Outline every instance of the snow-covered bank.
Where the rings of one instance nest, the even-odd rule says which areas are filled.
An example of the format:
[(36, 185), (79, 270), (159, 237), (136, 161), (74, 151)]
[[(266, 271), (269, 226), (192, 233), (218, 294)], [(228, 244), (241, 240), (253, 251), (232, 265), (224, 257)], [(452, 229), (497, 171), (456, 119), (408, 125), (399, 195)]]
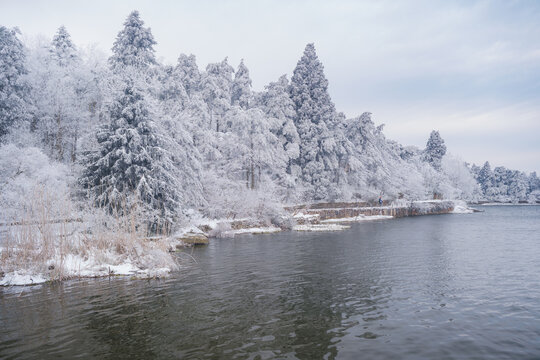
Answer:
[(540, 206), (540, 203), (515, 203), (507, 202), (509, 203), (495, 202), (491, 202), (487, 203), (480, 203), (477, 205), (482, 206)]
[(392, 219), (393, 217), (394, 216), (382, 215), (372, 215), (374, 216), (358, 215), (360, 216), (332, 219), (328, 219), (320, 221), (320, 222), (324, 224), (331, 223), (339, 223), (360, 222), (368, 221), (383, 220)]
[(454, 214), (468, 214), (476, 212), (478, 210), (469, 207), (464, 201), (454, 201), (454, 210), (451, 212)]
[(294, 231), (319, 232), (338, 231), (345, 230), (350, 228), (350, 226), (337, 224), (304, 224), (302, 225), (295, 225), (293, 228)]
[(3, 226), (0, 253), (0, 286), (23, 285), (30, 285), (44, 282), (84, 277), (94, 277), (124, 275), (142, 278), (161, 277), (178, 268), (176, 260), (169, 252), (171, 246), (169, 238), (147, 238), (136, 232), (125, 231), (126, 227), (115, 227), (110, 223), (108, 229), (99, 226), (100, 222), (90, 223), (53, 223), (45, 221), (37, 221), (21, 225)]
[[(125, 224), (107, 229), (100, 227), (101, 221), (81, 223), (36, 223), (4, 227), (3, 242), (0, 252), (0, 285), (26, 285), (73, 278), (125, 275), (139, 278), (162, 277), (179, 267), (175, 257), (171, 252), (186, 246), (203, 245), (208, 244), (210, 238), (229, 238), (246, 234), (268, 234), (286, 230), (301, 231), (339, 231), (349, 229), (349, 223), (392, 219), (396, 217), (454, 213), (466, 214), (474, 212), (465, 202), (445, 200), (407, 201), (400, 200), (386, 206), (353, 207), (358, 204), (339, 203), (339, 207), (332, 208), (333, 205), (318, 204), (318, 208), (314, 209), (305, 208), (291, 213), (288, 219), (294, 223), (290, 226), (278, 226), (270, 221), (253, 218), (227, 219), (209, 219), (201, 217), (191, 219), (191, 225), (185, 227), (168, 236), (146, 237), (139, 233), (124, 230), (132, 227)], [(281, 224), (289, 223), (280, 219)]]
[(232, 235), (232, 236), (244, 234), (266, 234), (278, 232), (282, 231), (282, 229), (274, 226), (269, 226), (267, 227), (257, 227), (238, 229), (227, 232), (228, 235)]

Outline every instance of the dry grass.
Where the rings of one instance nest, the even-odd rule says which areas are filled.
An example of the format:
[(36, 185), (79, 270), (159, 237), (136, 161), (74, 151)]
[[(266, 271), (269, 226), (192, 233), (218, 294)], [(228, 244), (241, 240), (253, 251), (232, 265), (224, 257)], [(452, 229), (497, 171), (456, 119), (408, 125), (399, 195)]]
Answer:
[(10, 226), (5, 226), (0, 245), (4, 248), (0, 254), (0, 274), (16, 271), (32, 274), (45, 274), (52, 280), (61, 280), (75, 276), (73, 269), (66, 265), (66, 259), (75, 257), (85, 260), (91, 259), (95, 264), (116, 265), (128, 262), (141, 269), (167, 268), (176, 270), (177, 266), (174, 258), (168, 251), (169, 246), (164, 236), (158, 237), (161, 241), (149, 241), (147, 234), (143, 214), (135, 208), (124, 216), (112, 216), (99, 209), (89, 208), (84, 211), (83, 222), (75, 221), (71, 218), (75, 212), (74, 205), (67, 198), (58, 198), (41, 188), (37, 188), (28, 199), (27, 205), (18, 218), (12, 221)]

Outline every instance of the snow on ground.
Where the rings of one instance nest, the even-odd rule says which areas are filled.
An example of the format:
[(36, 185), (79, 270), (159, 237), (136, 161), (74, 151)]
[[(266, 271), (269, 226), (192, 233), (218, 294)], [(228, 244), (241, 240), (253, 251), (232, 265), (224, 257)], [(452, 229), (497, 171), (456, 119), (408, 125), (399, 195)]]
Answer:
[(454, 201), (454, 210), (451, 212), (454, 214), (468, 214), (476, 212), (473, 210), (475, 209), (470, 208), (465, 201), (455, 200)]
[(478, 205), (485, 206), (540, 206), (540, 205), (538, 202), (537, 204), (531, 203), (499, 203), (493, 202), (491, 203), (486, 203), (480, 204)]
[(368, 221), (381, 220), (389, 219), (393, 218), (393, 216), (381, 215), (374, 215), (370, 216), (364, 215), (358, 215), (360, 216), (332, 219), (328, 219), (320, 221), (320, 222), (325, 224), (332, 223), (356, 222)]
[(262, 234), (273, 233), (282, 231), (280, 228), (271, 226), (269, 227), (259, 227), (247, 228), (232, 230), (226, 232), (225, 235), (233, 235), (230, 237), (234, 237), (235, 235), (246, 234)]
[(44, 273), (36, 273), (36, 270), (18, 270), (6, 273), (3, 278), (0, 278), (0, 286), (29, 285), (33, 285), (60, 278), (63, 279), (86, 277), (125, 276), (133, 276), (139, 278), (163, 277), (172, 271), (174, 266), (162, 266), (159, 257), (163, 255), (157, 253), (153, 253), (151, 249), (148, 254), (141, 254), (138, 263), (134, 263), (128, 256), (121, 256), (108, 251), (91, 255), (84, 256), (76, 254), (68, 254), (62, 257), (57, 256), (47, 261), (48, 270)]
[(319, 214), (308, 214), (303, 212), (299, 212), (292, 217), (295, 219), (301, 219), (310, 221), (313, 220), (317, 219), (319, 216)]
[(349, 227), (351, 226), (336, 224), (305, 224), (303, 225), (297, 225), (293, 227), (294, 232), (295, 231), (305, 231), (309, 232), (322, 231), (339, 231), (347, 229), (351, 228)]
[(12, 286), (29, 285), (40, 284), (45, 282), (48, 280), (41, 274), (27, 274), (22, 271), (15, 271), (6, 274), (0, 281), (0, 286)]

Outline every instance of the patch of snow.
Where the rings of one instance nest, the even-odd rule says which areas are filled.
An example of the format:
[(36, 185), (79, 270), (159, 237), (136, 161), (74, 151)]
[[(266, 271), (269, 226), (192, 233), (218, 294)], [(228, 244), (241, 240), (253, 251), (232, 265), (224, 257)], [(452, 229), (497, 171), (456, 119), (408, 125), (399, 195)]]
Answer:
[(180, 238), (184, 236), (189, 233), (196, 234), (203, 234), (205, 233), (196, 226), (192, 225), (180, 229), (175, 232), (172, 237), (175, 238)]
[(299, 212), (293, 216), (293, 218), (298, 219), (311, 220), (315, 219), (319, 217), (319, 214), (308, 214), (303, 212)]
[(457, 214), (467, 214), (474, 213), (474, 209), (468, 207), (466, 203), (467, 202), (457, 200), (455, 201), (454, 202), (454, 209), (452, 212), (452, 213)]
[(260, 234), (271, 233), (280, 232), (281, 230), (280, 228), (271, 226), (269, 227), (257, 227), (232, 230), (228, 232), (234, 236), (234, 235), (245, 234)]
[(306, 224), (304, 225), (295, 225), (293, 228), (294, 231), (304, 231), (311, 232), (320, 231), (324, 232), (329, 231), (339, 231), (347, 229), (351, 228), (349, 227), (351, 226), (336, 224)]
[(522, 203), (500, 203), (492, 202), (494, 203), (490, 203), (478, 204), (481, 206), (540, 206), (540, 204)]
[(0, 286), (18, 286), (40, 284), (45, 282), (48, 280), (41, 274), (29, 274), (19, 273), (18, 271), (14, 271), (6, 274), (4, 276), (0, 281)]
[(383, 215), (374, 215), (370, 216), (364, 215), (358, 215), (360, 216), (352, 217), (340, 218), (332, 219), (328, 219), (320, 221), (322, 223), (334, 223), (355, 222), (369, 221), (380, 220), (390, 219), (394, 217), (393, 216)]

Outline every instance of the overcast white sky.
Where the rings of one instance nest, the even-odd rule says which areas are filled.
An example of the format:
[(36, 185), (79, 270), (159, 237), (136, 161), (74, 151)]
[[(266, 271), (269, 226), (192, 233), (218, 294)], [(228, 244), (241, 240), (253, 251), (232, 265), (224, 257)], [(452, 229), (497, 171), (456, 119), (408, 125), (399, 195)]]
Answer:
[(470, 162), (490, 161), (492, 165), (502, 165), (526, 171), (540, 171), (540, 1), (312, 1), (144, 1), (0, 0), (0, 26), (18, 26), (27, 39), (40, 34), (51, 37), (60, 25), (66, 26), (76, 44), (83, 46), (95, 44), (107, 54), (129, 11), (137, 9), (157, 41), (157, 56), (167, 63), (174, 63), (181, 52), (196, 54), (200, 68), (227, 56), (234, 67), (243, 58), (250, 71), (256, 91), (285, 73), (290, 76), (307, 42), (314, 42), (330, 83), (330, 93), (338, 109), (351, 117), (370, 110), (376, 123), (385, 123), (387, 136), (402, 143), (423, 147), (431, 130), (439, 129), (451, 152)]

